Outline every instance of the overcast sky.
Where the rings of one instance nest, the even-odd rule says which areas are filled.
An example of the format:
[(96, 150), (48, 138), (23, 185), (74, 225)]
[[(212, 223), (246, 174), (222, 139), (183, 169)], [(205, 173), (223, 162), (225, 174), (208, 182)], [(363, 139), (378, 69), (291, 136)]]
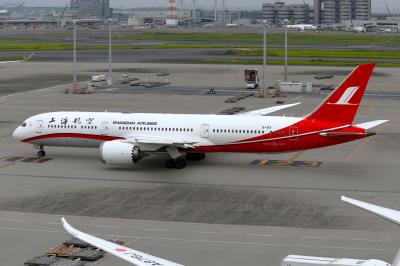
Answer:
[[(168, 6), (168, 0), (111, 0), (111, 7), (133, 7)], [(272, 0), (267, 1), (263, 0), (225, 0), (226, 5), (232, 8), (239, 7), (260, 8), (263, 2), (275, 2)], [(70, 0), (25, 0), (26, 5), (31, 6), (62, 6), (66, 4)], [(386, 11), (385, 5), (383, 0), (372, 0), (373, 12), (380, 11)], [(397, 14), (400, 9), (400, 0), (387, 0), (388, 4), (394, 9)], [(197, 4), (203, 7), (212, 6), (215, 0), (196, 0)], [(302, 3), (304, 0), (286, 0), (285, 3)], [(21, 2), (23, 1), (11, 0), (0, 0), (0, 3), (9, 2)], [(187, 5), (193, 1), (189, 0), (183, 0)], [(306, 3), (312, 4), (313, 0), (305, 0)], [(218, 0), (219, 4), (223, 0)], [(177, 0), (178, 4), (180, 0)]]

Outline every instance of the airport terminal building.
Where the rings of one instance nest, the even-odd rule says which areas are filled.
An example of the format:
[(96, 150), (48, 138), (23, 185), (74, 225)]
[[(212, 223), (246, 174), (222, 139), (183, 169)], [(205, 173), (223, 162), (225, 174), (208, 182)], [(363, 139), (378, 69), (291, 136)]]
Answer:
[(371, 17), (371, 0), (314, 0), (314, 21), (315, 25), (328, 24), (335, 24), (350, 20), (369, 20)]
[(112, 10), (110, 6), (109, 0), (71, 0), (70, 5), (70, 11), (74, 13), (75, 13), (77, 18), (96, 18), (100, 19), (113, 17), (112, 16)]

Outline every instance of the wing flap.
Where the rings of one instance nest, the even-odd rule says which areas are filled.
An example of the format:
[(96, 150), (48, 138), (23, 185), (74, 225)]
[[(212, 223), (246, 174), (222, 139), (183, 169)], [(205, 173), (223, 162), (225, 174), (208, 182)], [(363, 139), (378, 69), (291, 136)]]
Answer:
[(135, 265), (140, 266), (149, 266), (153, 265), (162, 266), (184, 266), (158, 257), (156, 257), (124, 246), (108, 241), (104, 240), (82, 232), (74, 228), (70, 225), (67, 222), (63, 217), (61, 220), (65, 230), (72, 235), (77, 238), (109, 253)]
[(391, 209), (368, 203), (342, 196), (341, 199), (343, 201), (358, 207), (372, 213), (382, 217), (391, 221), (395, 223), (400, 224), (400, 212), (396, 210)]
[(239, 115), (256, 116), (258, 115), (263, 116), (277, 111), (295, 106), (301, 104), (300, 102), (296, 103), (284, 105), (274, 106), (268, 108), (260, 109), (252, 111), (240, 113), (236, 114)]

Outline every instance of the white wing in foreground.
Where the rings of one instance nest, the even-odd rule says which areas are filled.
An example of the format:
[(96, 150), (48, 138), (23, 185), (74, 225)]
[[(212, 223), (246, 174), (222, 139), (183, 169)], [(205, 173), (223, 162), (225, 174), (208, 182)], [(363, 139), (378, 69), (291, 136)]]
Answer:
[(33, 56), (34, 54), (33, 52), (29, 57), (22, 60), (8, 61), (0, 61), (0, 65), (1, 64), (16, 63), (29, 61)]
[[(391, 209), (368, 203), (353, 199), (343, 196), (341, 196), (341, 200), (348, 203), (365, 210), (382, 217), (391, 221), (397, 224), (400, 224), (400, 212), (396, 210)], [(400, 250), (399, 250), (396, 255), (391, 265), (392, 266), (400, 266)]]
[(296, 103), (284, 105), (275, 106), (267, 108), (261, 109), (256, 110), (247, 112), (239, 113), (236, 115), (241, 115), (256, 116), (258, 115), (263, 116), (277, 111), (295, 106), (301, 104), (300, 102), (298, 103)]
[(400, 225), (400, 212), (396, 210), (391, 209), (368, 203), (342, 196), (342, 198), (341, 196), (342, 201), (346, 202), (358, 207), (375, 214), (391, 221), (395, 223)]
[(183, 266), (183, 265), (168, 261), (136, 250), (125, 247), (109, 241), (104, 240), (82, 232), (74, 228), (70, 225), (67, 222), (63, 217), (61, 220), (64, 228), (66, 231), (75, 237), (94, 246), (120, 258), (134, 265), (141, 266)]

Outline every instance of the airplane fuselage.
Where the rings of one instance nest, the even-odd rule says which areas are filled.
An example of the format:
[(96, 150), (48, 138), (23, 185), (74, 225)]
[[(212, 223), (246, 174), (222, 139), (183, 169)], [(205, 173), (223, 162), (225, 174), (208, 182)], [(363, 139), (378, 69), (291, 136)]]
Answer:
[[(90, 112), (55, 112), (37, 115), (28, 119), (14, 132), (14, 136), (24, 142), (40, 146), (87, 147), (97, 148), (102, 142), (141, 136), (185, 140), (195, 144), (185, 151), (190, 152), (229, 152), (262, 153), (288, 152), (332, 145), (354, 140), (365, 136), (365, 130), (354, 126), (337, 123), (309, 120), (302, 118), (274, 116), (243, 116), (172, 114)], [(324, 132), (350, 132), (359, 133), (359, 135), (344, 136), (324, 136)], [(150, 144), (147, 151), (153, 151)]]

